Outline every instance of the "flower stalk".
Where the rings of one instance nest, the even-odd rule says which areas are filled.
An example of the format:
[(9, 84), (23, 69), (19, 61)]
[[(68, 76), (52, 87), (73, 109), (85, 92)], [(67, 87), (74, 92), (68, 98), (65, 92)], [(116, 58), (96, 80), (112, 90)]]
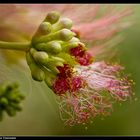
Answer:
[(4, 49), (15, 50), (23, 51), (27, 52), (29, 49), (31, 45), (31, 42), (12, 42), (0, 41), (0, 49)]

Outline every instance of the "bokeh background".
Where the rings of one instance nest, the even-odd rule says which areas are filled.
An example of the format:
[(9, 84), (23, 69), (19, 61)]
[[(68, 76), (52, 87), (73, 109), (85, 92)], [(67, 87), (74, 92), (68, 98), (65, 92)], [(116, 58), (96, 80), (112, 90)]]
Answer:
[[(6, 62), (2, 55), (0, 55), (0, 81), (7, 80), (14, 81), (18, 81), (21, 86), (21, 90), (26, 94), (26, 100), (22, 103), (23, 110), (14, 117), (9, 117), (5, 115), (4, 119), (0, 124), (0, 135), (45, 135), (47, 136), (50, 135), (54, 136), (59, 135), (97, 135), (101, 136), (104, 135), (113, 136), (111, 135), (129, 136), (133, 135), (140, 136), (140, 5), (131, 5), (134, 11), (133, 15), (127, 18), (134, 22), (134, 25), (123, 31), (122, 33), (125, 38), (122, 43), (121, 43), (116, 46), (119, 52), (117, 59), (121, 64), (125, 66), (125, 70), (131, 77), (135, 82), (134, 90), (135, 96), (137, 100), (128, 101), (121, 104), (115, 104), (113, 113), (107, 117), (98, 117), (93, 120), (89, 124), (73, 126), (74, 127), (66, 126), (64, 125), (59, 116), (59, 111), (58, 106), (55, 100), (55, 96), (53, 92), (44, 84), (46, 83), (40, 83), (32, 80), (30, 74), (29, 70), (25, 70), (21, 66), (14, 64), (10, 64)], [(123, 5), (124, 7), (127, 5)]]

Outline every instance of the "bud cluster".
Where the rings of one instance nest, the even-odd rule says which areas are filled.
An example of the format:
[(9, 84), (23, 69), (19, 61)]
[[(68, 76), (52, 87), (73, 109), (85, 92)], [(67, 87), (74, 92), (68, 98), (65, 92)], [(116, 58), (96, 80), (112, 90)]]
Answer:
[[(76, 37), (76, 33), (71, 29), (72, 27), (72, 22), (69, 18), (64, 18), (60, 19), (60, 15), (56, 12), (50, 12), (46, 17), (39, 27), (32, 39), (32, 44), (29, 50), (26, 55), (27, 62), (30, 68), (31, 72), (32, 78), (37, 81), (45, 81), (48, 86), (51, 87), (53, 86), (53, 82), (58, 76), (60, 79), (60, 73), (61, 73), (60, 69), (64, 68), (65, 70), (65, 65), (69, 66), (67, 67), (73, 67), (75, 64), (86, 65), (92, 62), (91, 55), (90, 55), (86, 52), (86, 48), (84, 44), (80, 42), (80, 40)], [(64, 82), (64, 84), (68, 83), (68, 82), (67, 78), (59, 81), (63, 81), (67, 80), (67, 82)], [(73, 80), (71, 78), (71, 80), (69, 82)]]
[(16, 83), (2, 83), (4, 84), (0, 85), (0, 120), (4, 119), (3, 118), (3, 112), (6, 111), (9, 116), (15, 116), (17, 111), (21, 111), (22, 109), (20, 105), (19, 105), (22, 100), (24, 99), (24, 95), (21, 94), (18, 88), (20, 86)]

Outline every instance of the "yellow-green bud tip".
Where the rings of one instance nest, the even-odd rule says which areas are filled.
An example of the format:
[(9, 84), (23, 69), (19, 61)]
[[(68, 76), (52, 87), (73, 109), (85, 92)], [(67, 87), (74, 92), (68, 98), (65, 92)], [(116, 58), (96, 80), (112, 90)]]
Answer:
[(35, 61), (41, 64), (46, 64), (48, 60), (48, 54), (45, 52), (41, 51), (39, 52), (35, 52), (33, 55), (33, 59), (34, 57)]
[(69, 28), (71, 28), (73, 23), (71, 22), (73, 21), (67, 18), (62, 18), (64, 19), (61, 19), (60, 23), (63, 28), (71, 29)]
[(64, 41), (69, 41), (71, 38), (72, 40), (72, 38), (74, 35), (74, 33), (67, 29), (62, 29), (60, 32), (60, 38)]
[(48, 22), (43, 22), (41, 23), (39, 28), (41, 33), (43, 34), (47, 34), (51, 32), (52, 28), (51, 24)]
[(48, 14), (45, 19), (44, 21), (50, 22), (52, 24), (56, 23), (59, 19), (60, 18), (60, 14), (58, 12), (54, 11), (53, 11), (49, 13)]

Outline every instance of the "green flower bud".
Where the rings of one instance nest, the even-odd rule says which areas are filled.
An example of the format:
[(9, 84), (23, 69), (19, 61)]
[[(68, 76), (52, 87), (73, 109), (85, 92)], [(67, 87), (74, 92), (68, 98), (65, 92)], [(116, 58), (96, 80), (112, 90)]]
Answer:
[(5, 83), (6, 88), (5, 91), (5, 92), (9, 92), (14, 90), (15, 89), (16, 89), (20, 86), (16, 83), (11, 83), (13, 84), (7, 83)]
[(16, 110), (21, 111), (22, 109), (22, 107), (18, 106), (20, 105), (12, 102), (10, 104), (11, 108), (12, 107)]
[[(48, 62), (44, 65), (55, 74), (58, 74), (59, 72), (60, 71), (56, 68), (59, 66), (63, 66), (63, 63), (62, 62), (57, 60), (58, 59), (49, 58)], [(61, 58), (60, 60), (62, 60)], [(56, 58), (57, 58), (57, 57), (56, 56)]]
[(18, 93), (18, 91), (17, 93), (15, 92), (11, 92), (6, 95), (6, 96), (8, 100), (13, 101), (19, 96)]
[(74, 37), (72, 39), (67, 42), (71, 43), (76, 42), (80, 42), (80, 40), (78, 38)]
[(73, 21), (67, 18), (64, 18), (62, 19), (57, 23), (53, 25), (53, 32), (66, 28), (66, 29), (70, 29), (71, 28), (73, 23), (71, 22)]
[(65, 60), (67, 63), (68, 64), (71, 66), (73, 66), (77, 64), (77, 63), (70, 54), (64, 52), (60, 53), (56, 56), (59, 57)]
[(37, 50), (44, 51), (50, 53), (56, 54), (61, 52), (62, 50), (60, 43), (59, 43), (56, 41), (52, 41), (48, 43), (41, 43), (35, 46), (35, 47)]
[(52, 24), (56, 23), (59, 19), (60, 18), (60, 14), (57, 12), (53, 11), (49, 13), (48, 13), (44, 21), (49, 22)]
[[(48, 54), (46, 52), (43, 52), (43, 51), (36, 51), (35, 49), (33, 51), (33, 48), (30, 49), (30, 51), (35, 61), (40, 64), (44, 64), (47, 63), (48, 60)], [(34, 51), (35, 50), (35, 51)]]
[(55, 74), (59, 73), (59, 70), (55, 67), (57, 66), (53, 66), (55, 65), (50, 62), (49, 62), (45, 65), (50, 71), (51, 69), (51, 73), (52, 72)]
[(39, 27), (37, 31), (33, 37), (32, 39), (32, 43), (35, 44), (35, 40), (41, 36), (43, 35), (47, 35), (52, 31), (52, 27), (50, 23), (48, 22), (42, 22)]
[(72, 40), (72, 38), (75, 34), (69, 30), (67, 29), (62, 29), (60, 32), (60, 36), (61, 40), (65, 41), (69, 41), (71, 38)]
[(7, 115), (8, 114), (10, 116), (15, 116), (16, 114), (16, 110), (9, 106), (6, 108)]
[(64, 63), (65, 61), (65, 60), (59, 57), (54, 56), (50, 56), (50, 59), (53, 61), (60, 62)]
[(34, 61), (29, 51), (28, 53), (27, 51), (26, 56), (27, 64), (29, 65), (33, 63), (34, 63)]
[(21, 101), (20, 97), (16, 97), (16, 98), (12, 100), (12, 101), (16, 103), (20, 103)]
[(32, 78), (37, 81), (43, 81), (45, 77), (45, 74), (43, 70), (35, 64), (33, 63), (29, 65), (31, 72)]
[(56, 78), (56, 75), (51, 72), (47, 70), (45, 72), (45, 80), (44, 80), (46, 84), (50, 87), (52, 87), (54, 79)]
[(48, 22), (42, 22), (39, 27), (40, 34), (41, 33), (43, 34), (41, 35), (49, 34), (51, 32), (52, 28), (51, 24)]
[[(26, 55), (27, 62), (30, 68), (31, 72), (32, 78), (37, 81), (43, 81), (45, 77), (45, 73), (44, 72), (34, 61), (30, 53), (28, 52)], [(34, 51), (33, 48), (32, 50)]]
[(56, 40), (69, 41), (71, 39), (73, 39), (71, 38), (75, 36), (74, 35), (76, 34), (71, 31), (67, 29), (63, 29), (61, 30), (60, 30), (54, 33), (48, 34), (50, 35), (45, 35), (37, 39), (36, 39), (35, 43), (49, 42), (50, 41)]
[(74, 48), (78, 46), (79, 42), (67, 42), (62, 44), (62, 49), (64, 52), (68, 52), (71, 48)]
[(1, 98), (4, 94), (5, 96), (5, 93), (8, 93), (14, 90), (15, 88), (16, 90), (19, 86), (18, 83), (14, 83), (10, 84), (12, 83), (5, 81), (7, 82), (2, 83), (0, 86), (0, 96)]
[(1, 97), (3, 98), (0, 98), (0, 105), (4, 107), (6, 107), (8, 105), (8, 101), (5, 97)]

